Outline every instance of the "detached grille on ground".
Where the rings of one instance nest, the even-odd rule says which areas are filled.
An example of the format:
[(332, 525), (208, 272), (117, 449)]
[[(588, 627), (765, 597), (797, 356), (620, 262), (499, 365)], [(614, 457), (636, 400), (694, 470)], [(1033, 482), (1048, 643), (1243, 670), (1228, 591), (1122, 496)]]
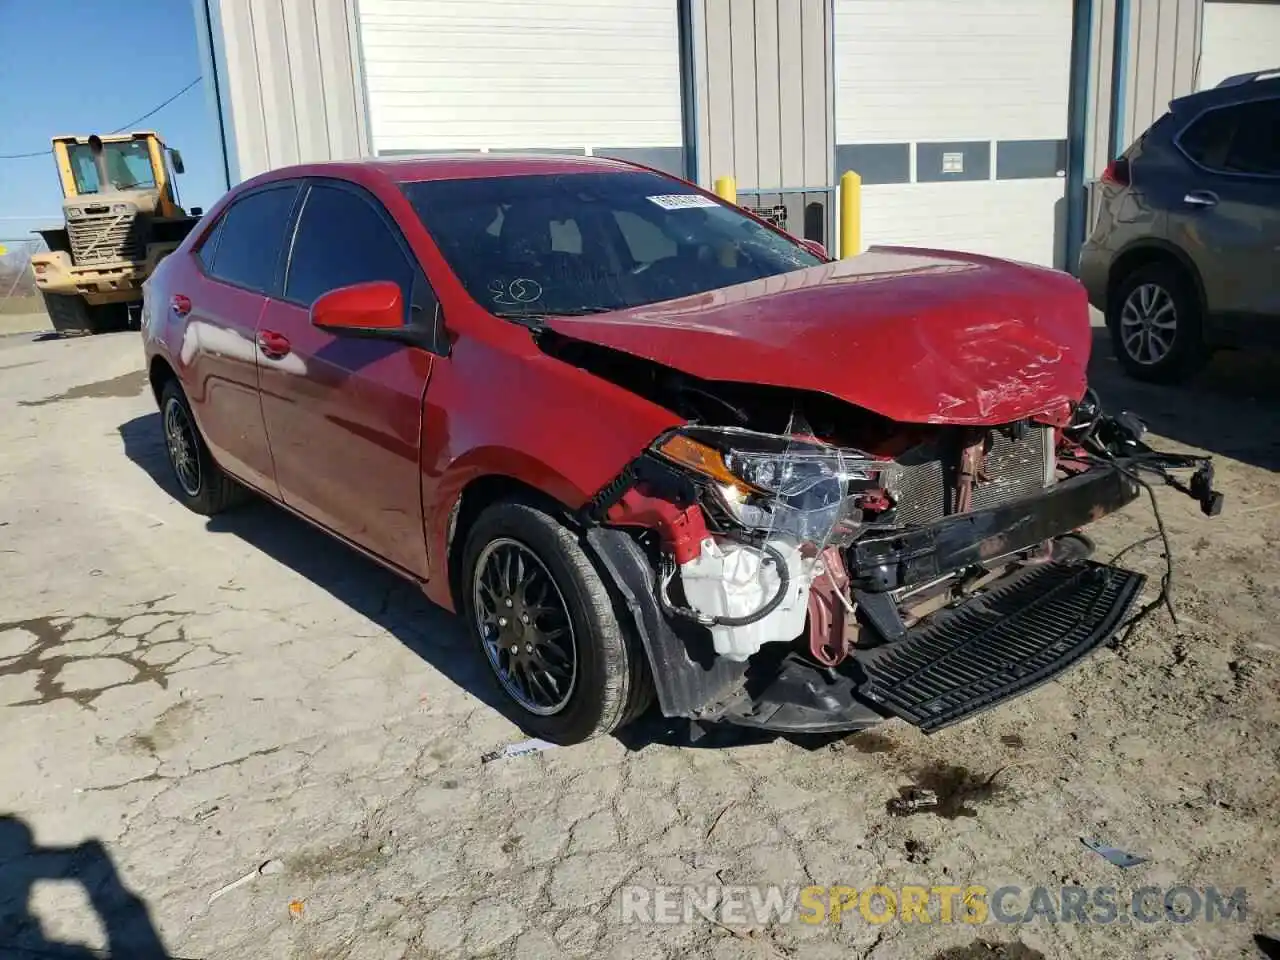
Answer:
[[(1052, 474), (1052, 430), (1046, 426), (1029, 429), (1021, 440), (1014, 440), (995, 430), (991, 446), (985, 457), (985, 471), (988, 481), (974, 487), (972, 509), (988, 507), (1031, 494), (1043, 488)], [(892, 492), (896, 501), (895, 518), (901, 524), (926, 524), (942, 518), (948, 511), (949, 495), (947, 472), (940, 452), (934, 452), (916, 461), (903, 463), (899, 480)]]
[(1142, 589), (1145, 576), (1087, 560), (1030, 567), (964, 605), (941, 612), (899, 642), (856, 653), (854, 657), (867, 676), (858, 693), (930, 733), (981, 712), (1053, 678), (1110, 638)]
[(67, 226), (75, 266), (92, 266), (124, 260), (138, 261), (144, 258), (145, 244), (142, 237), (142, 222), (136, 214), (104, 214), (68, 221)]

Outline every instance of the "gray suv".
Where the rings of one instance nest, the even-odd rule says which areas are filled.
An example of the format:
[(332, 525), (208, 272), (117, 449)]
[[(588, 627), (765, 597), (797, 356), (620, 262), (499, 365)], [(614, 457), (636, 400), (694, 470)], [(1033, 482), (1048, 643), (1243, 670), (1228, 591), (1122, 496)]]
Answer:
[(1180, 98), (1122, 156), (1110, 164), (1096, 187), (1101, 193), (1096, 224), (1080, 255), (1079, 277), (1088, 290), (1091, 302), (1105, 313), (1116, 356), (1131, 375), (1148, 381), (1175, 382), (1195, 373), (1217, 347), (1280, 346), (1280, 69), (1228, 78), (1217, 87)]

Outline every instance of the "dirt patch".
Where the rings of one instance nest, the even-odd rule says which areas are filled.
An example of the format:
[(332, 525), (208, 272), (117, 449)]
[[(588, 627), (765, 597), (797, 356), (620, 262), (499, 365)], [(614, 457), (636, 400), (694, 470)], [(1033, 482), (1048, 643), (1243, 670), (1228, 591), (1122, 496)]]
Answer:
[(977, 939), (972, 945), (950, 948), (935, 954), (930, 960), (1045, 960), (1045, 954), (1031, 948), (1020, 942), (1002, 943), (995, 943)]
[(124, 398), (136, 396), (142, 392), (147, 384), (147, 373), (139, 369), (110, 379), (76, 386), (62, 393), (32, 401), (19, 401), (17, 405), (27, 407), (38, 407), (70, 400), (89, 398)]
[(890, 753), (896, 750), (898, 745), (893, 739), (875, 731), (863, 731), (847, 737), (842, 740), (842, 745), (863, 754), (879, 754)]
[(917, 768), (910, 773), (916, 782), (899, 788), (899, 796), (890, 800), (887, 805), (887, 810), (891, 816), (905, 816), (915, 814), (928, 814), (946, 819), (978, 816), (975, 805), (988, 801), (1004, 789), (998, 779), (1003, 767), (990, 774), (977, 774), (964, 767), (936, 765)]
[(183, 701), (168, 707), (158, 718), (149, 731), (134, 734), (128, 738), (129, 746), (138, 751), (154, 755), (160, 751), (174, 746), (183, 740), (191, 729), (196, 710), (195, 705), (187, 701)]

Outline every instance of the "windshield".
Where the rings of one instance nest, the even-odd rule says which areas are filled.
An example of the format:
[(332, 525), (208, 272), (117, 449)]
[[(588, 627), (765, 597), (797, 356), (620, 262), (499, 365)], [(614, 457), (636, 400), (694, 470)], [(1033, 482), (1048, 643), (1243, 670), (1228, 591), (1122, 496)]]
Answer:
[(101, 182), (100, 170), (88, 144), (68, 144), (68, 154), (78, 193), (85, 194), (136, 189), (152, 189), (156, 187), (148, 145), (145, 141), (104, 142), (102, 152), (103, 167), (108, 181), (105, 185)]
[(631, 307), (686, 296), (816, 265), (823, 262), (810, 251), (731, 207), (694, 191), (690, 186), (658, 175), (638, 171), (539, 175), (406, 183), (405, 191), (448, 263), (473, 298), (499, 316), (576, 315)]

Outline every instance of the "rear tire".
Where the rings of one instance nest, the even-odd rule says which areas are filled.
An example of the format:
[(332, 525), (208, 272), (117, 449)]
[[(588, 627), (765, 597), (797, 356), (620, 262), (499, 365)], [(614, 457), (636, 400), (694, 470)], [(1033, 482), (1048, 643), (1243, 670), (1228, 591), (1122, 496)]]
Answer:
[[(643, 713), (652, 699), (652, 684), (640, 645), (615, 615), (611, 594), (574, 533), (545, 511), (525, 503), (499, 502), (480, 514), (466, 535), (459, 581), (460, 607), (476, 646), (503, 697), (513, 706), (518, 724), (534, 735), (559, 744), (574, 744), (611, 732)], [(566, 650), (572, 651), (572, 667), (563, 657)], [(541, 664), (555, 664), (554, 676)]]
[(1185, 381), (1205, 366), (1212, 355), (1203, 338), (1201, 305), (1195, 288), (1185, 271), (1170, 263), (1156, 262), (1140, 266), (1122, 279), (1108, 300), (1107, 322), (1115, 355), (1129, 375), (1144, 381), (1169, 384)]
[(247, 497), (247, 490), (235, 482), (217, 465), (200, 433), (186, 397), (177, 381), (171, 378), (163, 387), (160, 398), (161, 422), (168, 460), (178, 489), (179, 499), (191, 510), (201, 515), (212, 516), (244, 501)]

